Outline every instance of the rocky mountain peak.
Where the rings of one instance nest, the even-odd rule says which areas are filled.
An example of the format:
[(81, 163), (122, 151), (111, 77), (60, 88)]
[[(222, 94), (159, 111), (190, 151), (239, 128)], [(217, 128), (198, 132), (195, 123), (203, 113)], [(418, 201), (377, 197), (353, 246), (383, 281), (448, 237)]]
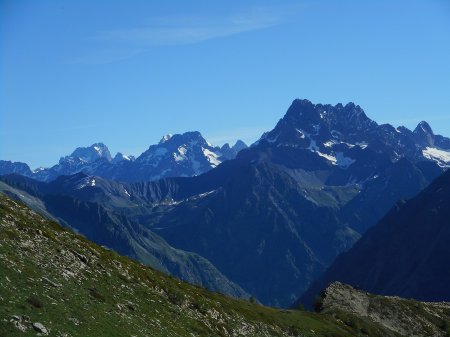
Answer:
[(418, 134), (419, 133), (434, 134), (432, 130), (430, 125), (425, 121), (421, 121), (417, 126), (414, 131), (414, 133)]
[(85, 162), (90, 163), (94, 162), (99, 159), (104, 157), (109, 163), (112, 159), (110, 152), (108, 148), (105, 144), (101, 143), (96, 143), (88, 147), (80, 147), (73, 151), (71, 155), (63, 158), (59, 162), (64, 161), (67, 159), (78, 159)]
[(299, 146), (308, 148), (317, 143), (323, 143), (340, 141), (343, 142), (355, 142), (365, 138), (366, 131), (372, 131), (378, 126), (375, 122), (368, 118), (361, 107), (351, 102), (344, 106), (340, 103), (336, 105), (324, 104), (314, 104), (308, 100), (304, 99), (295, 99), (284, 116), (273, 130), (261, 137), (270, 143)]
[(159, 143), (160, 144), (162, 144), (168, 141), (172, 138), (172, 134), (167, 134), (163, 136)]
[(236, 157), (239, 151), (240, 151), (248, 147), (242, 140), (237, 140), (235, 144), (231, 146), (227, 143), (224, 144), (220, 149), (220, 153), (222, 154), (222, 158), (227, 159), (232, 159)]
[(119, 152), (118, 152), (113, 159), (112, 162), (114, 164), (124, 161), (134, 161), (135, 159), (135, 157), (131, 155), (124, 155), (123, 153)]
[(241, 140), (237, 140), (235, 144), (234, 144), (232, 148), (237, 152), (239, 152), (239, 151), (248, 147), (246, 143)]
[(136, 159), (135, 163), (138, 167), (137, 170), (139, 175), (149, 174), (147, 172), (156, 172), (152, 179), (160, 179), (164, 177), (179, 176), (194, 176), (205, 172), (221, 163), (222, 161), (220, 149), (209, 144), (198, 131), (193, 131), (180, 134), (175, 134), (170, 137), (163, 137), (163, 141), (158, 144), (150, 146), (148, 150), (143, 153)]
[(184, 143), (188, 143), (192, 144), (197, 143), (201, 145), (205, 144), (208, 145), (206, 141), (203, 137), (200, 132), (196, 131), (190, 131), (182, 134), (168, 134), (162, 137), (161, 141), (157, 144), (163, 146), (168, 147), (176, 145), (179, 146), (183, 144)]
[(413, 132), (418, 143), (423, 146), (433, 146), (434, 144), (435, 136), (429, 124), (425, 121), (421, 121), (414, 130)]

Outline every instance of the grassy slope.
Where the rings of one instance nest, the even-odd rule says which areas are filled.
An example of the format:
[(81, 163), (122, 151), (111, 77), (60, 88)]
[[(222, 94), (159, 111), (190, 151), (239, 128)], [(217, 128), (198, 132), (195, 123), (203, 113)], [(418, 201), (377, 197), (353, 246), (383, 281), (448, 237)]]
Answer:
[(340, 327), (328, 317), (299, 311), (280, 310), (229, 298), (179, 281), (100, 247), (44, 219), (29, 209), (10, 199), (0, 195), (0, 336), (37, 336), (30, 323), (22, 320), (21, 324), (27, 329), (24, 333), (15, 327), (10, 316), (30, 316), (29, 322), (40, 322), (55, 336), (255, 336), (282, 336), (286, 335), (319, 336), (351, 336), (349, 328), (345, 326)]

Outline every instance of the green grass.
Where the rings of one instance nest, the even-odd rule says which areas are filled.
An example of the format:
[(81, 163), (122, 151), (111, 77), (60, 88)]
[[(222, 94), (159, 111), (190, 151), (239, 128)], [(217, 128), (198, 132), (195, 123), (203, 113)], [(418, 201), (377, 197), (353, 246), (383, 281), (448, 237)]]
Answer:
[[(27, 329), (23, 332), (17, 329), (11, 321), (13, 315), (30, 317), (30, 322), (39, 322), (49, 329), (52, 336), (155, 336), (333, 336), (355, 336), (355, 330), (331, 315), (323, 315), (297, 310), (284, 310), (266, 307), (243, 300), (238, 300), (185, 283), (94, 244), (52, 222), (46, 220), (24, 206), (0, 194), (0, 337), (21, 336), (37, 336), (29, 323), (23, 323)], [(377, 331), (370, 336), (384, 336)]]

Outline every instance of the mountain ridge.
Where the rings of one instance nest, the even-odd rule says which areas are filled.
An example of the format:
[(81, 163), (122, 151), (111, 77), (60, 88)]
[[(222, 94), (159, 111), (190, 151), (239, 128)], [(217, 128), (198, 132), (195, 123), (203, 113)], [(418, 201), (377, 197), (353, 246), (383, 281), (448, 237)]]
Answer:
[(95, 143), (87, 147), (78, 147), (69, 155), (61, 158), (57, 164), (49, 168), (40, 168), (32, 171), (27, 164), (18, 162), (10, 162), (0, 159), (0, 174), (18, 173), (42, 181), (50, 181), (62, 175), (69, 175), (81, 172), (106, 178), (124, 181), (151, 181), (167, 177), (188, 176), (194, 176), (205, 172), (215, 167), (224, 161), (235, 158), (238, 152), (248, 146), (239, 139), (232, 147), (227, 143), (220, 147), (209, 144), (197, 130), (181, 134), (169, 135), (164, 136), (158, 144), (152, 145), (138, 157), (123, 154), (119, 152), (113, 157), (105, 143)]

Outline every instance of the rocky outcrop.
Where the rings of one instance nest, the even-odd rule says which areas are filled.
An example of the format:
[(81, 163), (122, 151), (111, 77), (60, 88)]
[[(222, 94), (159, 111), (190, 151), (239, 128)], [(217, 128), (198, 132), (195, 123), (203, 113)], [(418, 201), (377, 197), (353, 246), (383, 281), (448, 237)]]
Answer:
[(415, 337), (432, 336), (448, 336), (450, 325), (450, 302), (421, 302), (405, 299), (398, 297), (380, 296), (371, 294), (354, 288), (348, 285), (338, 282), (334, 282), (323, 291), (319, 299), (320, 311), (324, 313), (332, 314), (336, 317), (344, 317), (341, 312), (352, 314), (358, 317), (369, 319), (373, 322), (384, 327), (390, 331), (405, 336)]

